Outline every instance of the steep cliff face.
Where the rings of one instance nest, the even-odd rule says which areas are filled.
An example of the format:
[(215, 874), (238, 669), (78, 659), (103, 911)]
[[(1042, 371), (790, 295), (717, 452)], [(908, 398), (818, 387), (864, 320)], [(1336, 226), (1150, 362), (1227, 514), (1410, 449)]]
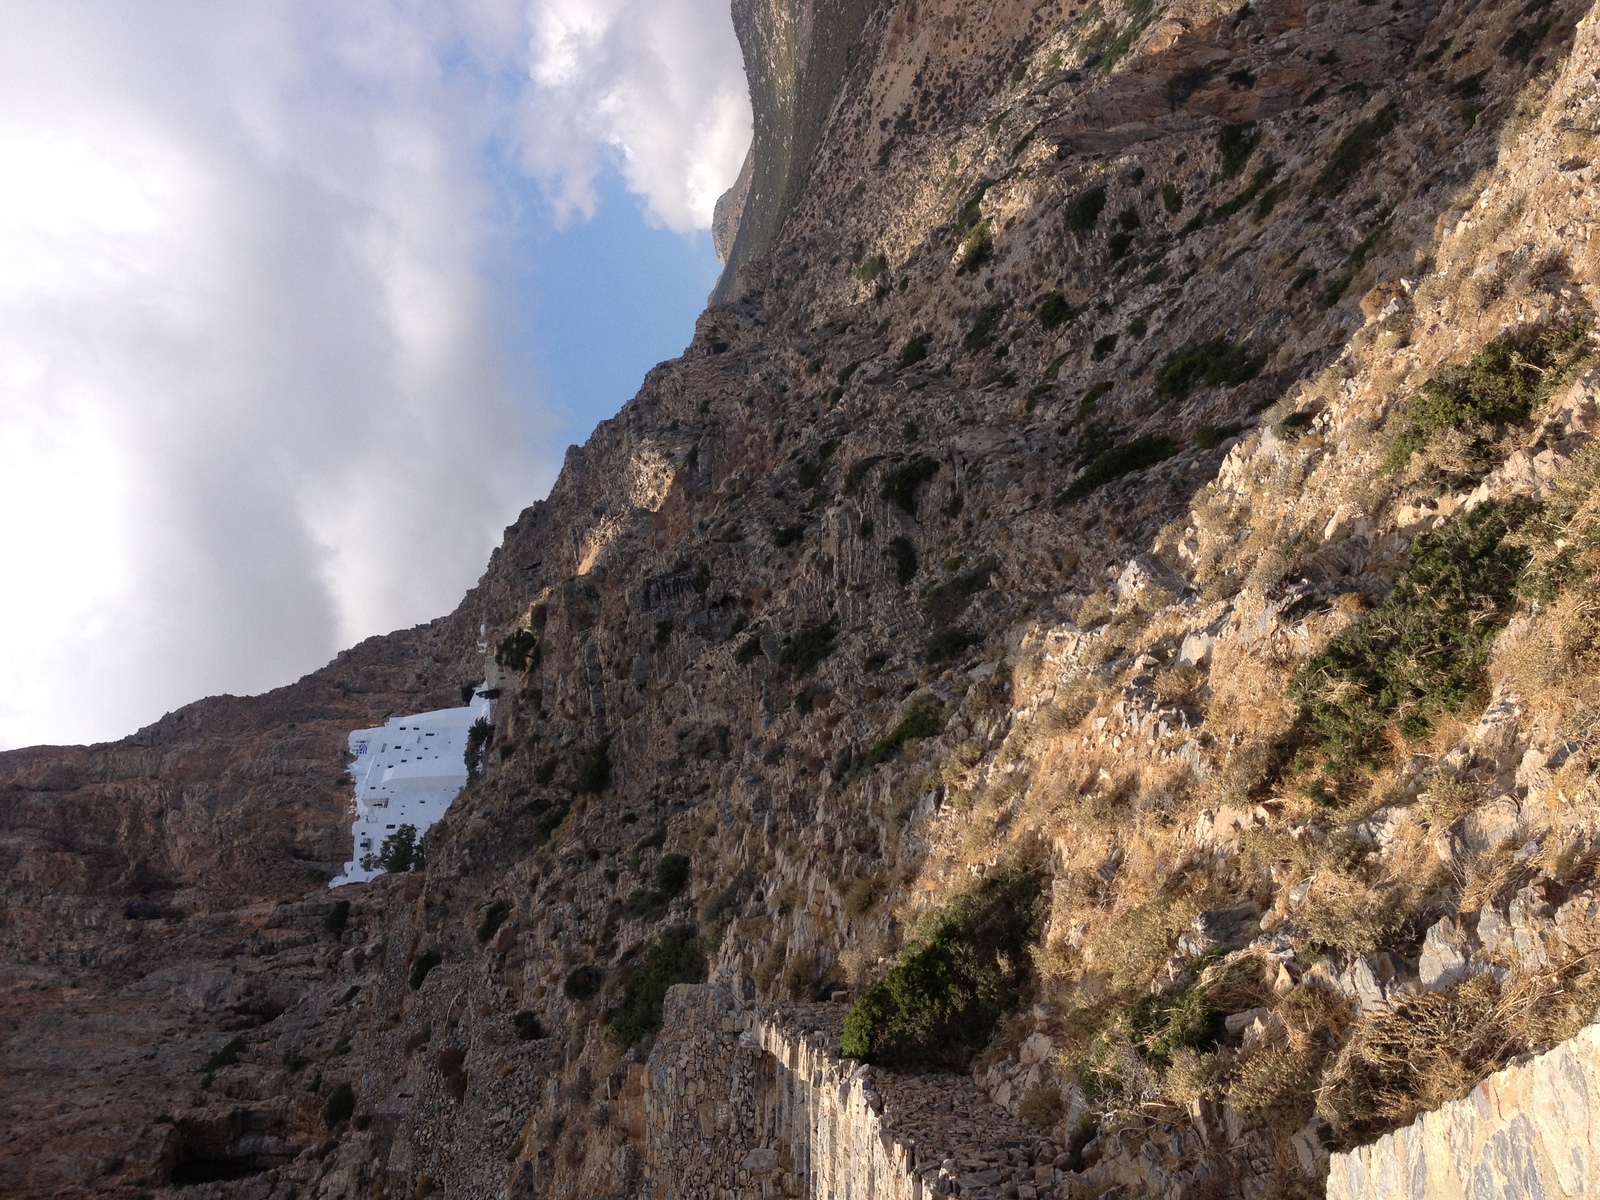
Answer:
[[(1026, 954), (991, 955), (1002, 1021), (909, 1065), (946, 1074), (879, 1088), (850, 1122), (933, 1121), (892, 1160), (931, 1188), (1007, 1195), (1317, 1193), (1331, 1148), (1369, 1141), (1590, 1016), (1595, 854), (1588, 655), (1594, 250), (1597, 29), (1585, 3), (1003, 3), (738, 4), (757, 117), (750, 186), (722, 287), (686, 352), (570, 457), (550, 497), (523, 513), (456, 615), (358, 648), (297, 686), (251, 701), (205, 701), (116, 746), (0, 755), (6, 864), (7, 1193), (155, 1191), (211, 1177), (214, 1195), (684, 1195), (722, 1169), (753, 1196), (812, 1186), (794, 1154), (806, 1122), (738, 1107), (802, 1085), (766, 1072), (760, 1044), (866, 1089), (835, 1043), (848, 1000), (869, 1043), (897, 955), (960, 942), (962, 897), (984, 880), (1030, 880), (1043, 892)], [(429, 838), (427, 871), (348, 890), (349, 910), (309, 886), (343, 844), (339, 737), (481, 678), (480, 625), (492, 643), (527, 630), (538, 649), (505, 679), (487, 769)], [(690, 1014), (728, 994), (744, 1015), (705, 1031)], [(713, 991), (664, 1006), (665, 987), (702, 978)], [(948, 1167), (905, 1148), (952, 1145)]]

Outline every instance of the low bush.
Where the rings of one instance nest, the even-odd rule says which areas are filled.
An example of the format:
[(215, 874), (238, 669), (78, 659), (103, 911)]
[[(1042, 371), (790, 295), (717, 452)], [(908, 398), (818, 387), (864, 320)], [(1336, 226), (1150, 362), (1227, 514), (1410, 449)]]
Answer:
[(862, 483), (867, 475), (875, 465), (883, 459), (883, 455), (873, 455), (856, 461), (847, 469), (843, 483), (844, 495), (851, 496), (858, 494)]
[(734, 661), (740, 665), (746, 665), (762, 655), (762, 646), (759, 636), (751, 636), (741, 643), (734, 653)]
[(996, 876), (950, 902), (925, 934), (913, 939), (887, 974), (850, 1007), (845, 1017), (841, 1048), (843, 1055), (886, 1067), (964, 1069), (971, 1056), (989, 1042), (1001, 1020), (1021, 1004), (1030, 985), (1029, 946), (1037, 936), (1041, 879), (1036, 875), (1019, 873)]
[(610, 784), (612, 776), (612, 764), (609, 754), (610, 737), (602, 737), (588, 752), (579, 767), (574, 789), (577, 795), (597, 794), (604, 791)]
[(997, 301), (985, 306), (979, 310), (971, 327), (963, 339), (963, 348), (970, 354), (979, 354), (993, 343), (993, 331), (1006, 306), (1003, 302)]
[(888, 264), (886, 257), (880, 253), (868, 256), (862, 261), (857, 269), (858, 278), (862, 281), (868, 283), (873, 282), (887, 270)]
[[(1107, 244), (1112, 262), (1120, 261), (1132, 247), (1135, 239), (1133, 233), (1125, 230), (1112, 235), (1108, 240)], [(1113, 334), (1112, 349), (1115, 344)]]
[(573, 969), (564, 977), (562, 987), (563, 994), (570, 1000), (580, 1003), (592, 998), (598, 994), (605, 981), (605, 970), (595, 964), (586, 964)]
[(804, 537), (806, 526), (802, 523), (795, 523), (773, 528), (771, 534), (772, 545), (778, 549), (787, 549), (801, 542)]
[(537, 846), (548, 842), (570, 811), (570, 805), (564, 803), (545, 807), (536, 817), (531, 834), (533, 844)]
[(654, 874), (656, 888), (669, 898), (679, 895), (686, 887), (690, 876), (691, 860), (688, 855), (680, 853), (664, 854), (657, 862)]
[(1354, 180), (1361, 170), (1378, 152), (1380, 142), (1396, 127), (1397, 119), (1393, 107), (1386, 106), (1371, 118), (1356, 124), (1339, 142), (1310, 188), (1310, 196), (1314, 199), (1330, 199), (1337, 196)]
[(1092, 230), (1097, 223), (1106, 203), (1106, 189), (1101, 186), (1095, 186), (1077, 194), (1067, 204), (1064, 212), (1066, 228), (1074, 232), (1086, 232)]
[(909, 339), (901, 349), (898, 359), (898, 365), (902, 368), (908, 368), (927, 359), (932, 337), (931, 333), (921, 333)]
[(513, 1031), (518, 1041), (531, 1041), (543, 1039), (547, 1034), (538, 1015), (530, 1011), (523, 1010), (514, 1014), (512, 1018)]
[(910, 515), (915, 513), (917, 489), (935, 475), (941, 467), (937, 460), (919, 455), (885, 473), (879, 493), (881, 498), (894, 504)]
[(1164, 185), (1162, 191), (1162, 199), (1165, 210), (1170, 214), (1175, 215), (1183, 209), (1184, 201), (1180, 189), (1174, 184), (1170, 182)]
[(1052, 1129), (1065, 1115), (1065, 1106), (1060, 1088), (1053, 1086), (1036, 1086), (1026, 1090), (1018, 1102), (1017, 1117), (1043, 1130)]
[(1091, 361), (1101, 361), (1116, 350), (1119, 340), (1119, 333), (1109, 333), (1098, 338), (1093, 342), (1091, 350)]
[(837, 625), (830, 621), (808, 627), (788, 640), (781, 648), (778, 657), (778, 664), (781, 669), (797, 676), (808, 674), (830, 655), (836, 647)]
[(408, 978), (409, 987), (414, 991), (419, 990), (428, 975), (442, 963), (443, 953), (435, 948), (419, 953), (412, 961)]
[(478, 779), (482, 772), (484, 755), (493, 735), (493, 726), (486, 718), (480, 717), (473, 722), (468, 730), (463, 756), (469, 782)]
[(890, 540), (885, 550), (895, 565), (895, 575), (897, 583), (903, 585), (911, 582), (918, 570), (918, 555), (911, 541), (901, 535)]
[(1144, 435), (1101, 452), (1093, 458), (1078, 479), (1062, 493), (1062, 502), (1069, 502), (1084, 498), (1113, 480), (1125, 474), (1152, 466), (1176, 454), (1179, 449), (1178, 444), (1164, 434)]
[(645, 951), (642, 963), (627, 977), (618, 1004), (608, 1011), (605, 1019), (609, 1035), (618, 1047), (626, 1049), (660, 1028), (662, 1014), (661, 1009), (668, 987), (680, 983), (698, 983), (704, 980), (707, 966), (704, 950), (694, 928), (680, 925), (667, 931)]
[(1335, 636), (1324, 650), (1294, 675), (1288, 694), (1299, 706), (1299, 727), (1311, 750), (1332, 771), (1340, 774), (1378, 756), (1386, 746), (1385, 730), (1392, 722), (1406, 738), (1421, 738), (1441, 713), (1458, 711), (1468, 696), (1483, 686), (1491, 643), (1507, 619), (1526, 551), (1506, 538), (1517, 512), (1489, 502), (1416, 539), (1410, 561), (1381, 605)]
[(1246, 347), (1232, 343), (1223, 336), (1198, 343), (1189, 344), (1167, 358), (1156, 374), (1157, 393), (1165, 397), (1182, 399), (1197, 386), (1237, 386), (1254, 378), (1265, 364), (1266, 354), (1252, 356)]
[(500, 668), (520, 673), (537, 664), (537, 637), (530, 629), (518, 629), (501, 640), (496, 648), (495, 661)]
[(966, 273), (973, 273), (979, 270), (994, 257), (994, 245), (992, 228), (987, 220), (983, 220), (969, 231), (964, 237), (958, 252), (959, 270)]
[(942, 732), (946, 721), (943, 707), (937, 700), (927, 699), (916, 704), (895, 727), (861, 756), (857, 763), (859, 770), (868, 770), (897, 756), (908, 741), (935, 736)]
[(957, 625), (947, 625), (935, 628), (926, 639), (924, 646), (924, 660), (930, 664), (938, 664), (955, 660), (973, 646), (984, 641), (983, 634)]
[(930, 619), (938, 626), (955, 620), (962, 614), (975, 596), (989, 587), (992, 576), (998, 565), (994, 559), (990, 558), (982, 561), (970, 569), (942, 583), (928, 589), (924, 597), (924, 603)]
[(1083, 310), (1079, 307), (1072, 306), (1060, 292), (1054, 292), (1045, 296), (1040, 302), (1036, 310), (1036, 314), (1043, 328), (1050, 330), (1057, 328), (1076, 318)]
[(839, 444), (837, 439), (830, 439), (823, 442), (817, 449), (814, 455), (802, 460), (797, 471), (797, 483), (803, 490), (811, 490), (820, 486), (824, 482), (830, 465), (836, 453)]
[(1218, 132), (1217, 141), (1221, 173), (1224, 178), (1235, 178), (1241, 173), (1259, 145), (1262, 136), (1254, 121), (1223, 126)]
[(1147, 1060), (1161, 1066), (1169, 1064), (1177, 1050), (1184, 1049), (1203, 1052), (1213, 1049), (1223, 1037), (1223, 1015), (1213, 1007), (1203, 988), (1196, 982), (1188, 986), (1157, 993), (1145, 993), (1120, 1012), (1118, 1020), (1131, 1042), (1139, 1048)]
[(338, 900), (325, 916), (323, 922), (323, 929), (336, 937), (341, 935), (347, 924), (352, 904), (347, 900)]
[(510, 913), (510, 906), (504, 900), (496, 900), (486, 909), (476, 930), (476, 939), (480, 945), (485, 945), (493, 938)]

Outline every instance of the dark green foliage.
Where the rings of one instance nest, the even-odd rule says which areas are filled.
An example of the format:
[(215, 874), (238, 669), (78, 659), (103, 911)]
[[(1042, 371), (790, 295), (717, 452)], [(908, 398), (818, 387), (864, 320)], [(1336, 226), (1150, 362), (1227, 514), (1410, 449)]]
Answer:
[(1036, 874), (999, 875), (951, 901), (928, 931), (910, 943), (893, 968), (848, 1009), (840, 1048), (845, 1056), (892, 1068), (961, 1070), (990, 1041), (1000, 1021), (1023, 1003), (1030, 983), (1029, 946), (1037, 935), (1041, 881)]
[(860, 362), (851, 362), (840, 369), (836, 376), (838, 384), (842, 386), (850, 380), (859, 368)]
[(808, 627), (788, 640), (779, 651), (778, 667), (797, 676), (808, 674), (832, 653), (836, 645), (837, 626), (830, 621)]
[(509, 905), (504, 900), (496, 900), (486, 909), (476, 931), (476, 939), (480, 945), (485, 945), (492, 939), (508, 916), (510, 911)]
[(1062, 495), (1065, 502), (1081, 499), (1112, 480), (1130, 472), (1152, 466), (1176, 454), (1180, 447), (1164, 434), (1148, 434), (1110, 448), (1096, 455), (1080, 476)]
[(1225, 77), (1227, 81), (1242, 88), (1249, 89), (1254, 87), (1257, 81), (1256, 75), (1247, 68), (1240, 68), (1228, 73)]
[(983, 634), (955, 625), (937, 627), (930, 633), (924, 644), (924, 658), (930, 665), (951, 661), (959, 657), (972, 646), (982, 642)]
[(414, 957), (412, 961), (408, 979), (409, 986), (414, 991), (420, 989), (428, 974), (442, 963), (442, 952), (437, 949), (430, 949)]
[(1107, 380), (1098, 382), (1088, 388), (1080, 399), (1078, 406), (1077, 415), (1079, 419), (1083, 419), (1091, 415), (1095, 412), (1099, 399), (1110, 392), (1113, 388), (1113, 383)]
[(964, 233), (979, 225), (982, 220), (981, 204), (990, 185), (988, 181), (979, 184), (957, 213), (956, 222), (958, 232)]
[(336, 937), (341, 935), (347, 924), (351, 908), (350, 900), (338, 900), (323, 919), (323, 929)]
[(1262, 136), (1254, 122), (1225, 125), (1219, 130), (1217, 140), (1222, 176), (1226, 178), (1234, 178), (1240, 174), (1259, 145)]
[(384, 839), (377, 854), (367, 854), (362, 857), (361, 865), (364, 870), (380, 869), (392, 873), (425, 869), (425, 856), (423, 844), (418, 838), (416, 826), (408, 823), (400, 825), (398, 829)]
[(1130, 231), (1140, 228), (1141, 220), (1136, 206), (1130, 205), (1118, 214), (1117, 222), (1122, 229)]
[(1067, 230), (1077, 232), (1086, 232), (1094, 228), (1106, 204), (1106, 191), (1104, 187), (1096, 186), (1079, 193), (1065, 206), (1065, 222)]
[(704, 595), (709, 589), (712, 579), (709, 568), (703, 563), (698, 563), (690, 584), (697, 594)]
[[(1213, 223), (1227, 220), (1256, 200), (1266, 186), (1275, 176), (1279, 168), (1277, 163), (1269, 161), (1254, 172), (1248, 186), (1230, 200), (1218, 206), (1206, 219)], [(1264, 210), (1258, 209), (1258, 216), (1265, 216), (1279, 197), (1275, 195), (1270, 203), (1266, 203), (1267, 198), (1263, 196)]]
[(887, 258), (881, 254), (874, 254), (864, 259), (860, 264), (857, 270), (858, 277), (864, 282), (870, 283), (874, 281), (888, 269)]
[(902, 347), (898, 360), (898, 365), (902, 368), (907, 368), (926, 359), (932, 338), (931, 333), (922, 333), (913, 337)]
[(802, 460), (797, 473), (797, 482), (802, 489), (810, 490), (819, 487), (824, 482), (829, 467), (838, 447), (838, 439), (830, 439), (820, 445), (814, 457)]
[(668, 987), (680, 983), (699, 983), (705, 979), (706, 957), (693, 927), (679, 926), (667, 931), (645, 953), (643, 962), (626, 980), (620, 1000), (606, 1015), (609, 1034), (621, 1049), (631, 1046), (660, 1027), (662, 1005)]
[(928, 699), (916, 704), (893, 729), (862, 755), (857, 764), (862, 771), (868, 770), (897, 756), (908, 741), (935, 736), (942, 732), (947, 719), (943, 707), (936, 700)]
[(890, 540), (886, 549), (888, 554), (895, 564), (895, 575), (897, 583), (904, 585), (915, 577), (918, 567), (918, 556), (912, 543), (905, 537), (898, 536)]
[(513, 1031), (517, 1039), (524, 1042), (543, 1039), (547, 1034), (537, 1014), (524, 1010), (514, 1014), (512, 1018)]
[(356, 1105), (356, 1096), (350, 1083), (344, 1081), (329, 1096), (323, 1111), (323, 1120), (326, 1128), (331, 1129), (343, 1122), (350, 1120), (354, 1113)]
[(1426, 382), (1420, 392), (1408, 401), (1388, 457), (1390, 468), (1403, 466), (1413, 452), (1422, 449), (1443, 430), (1483, 428), (1491, 433), (1497, 428), (1523, 420), (1569, 378), (1584, 353), (1592, 322), (1581, 321), (1562, 326), (1513, 332), (1494, 339), (1466, 365), (1446, 369)]
[(1148, 322), (1144, 316), (1137, 316), (1128, 324), (1127, 333), (1135, 339), (1142, 339), (1148, 332)]
[(580, 766), (575, 783), (575, 791), (577, 795), (597, 794), (604, 791), (610, 784), (612, 775), (612, 764), (609, 754), (610, 737), (602, 737), (589, 751)]
[(762, 646), (759, 636), (753, 635), (740, 644), (733, 656), (736, 663), (740, 665), (745, 665), (751, 662), (762, 654)]
[(1115, 351), (1119, 340), (1119, 333), (1110, 333), (1097, 338), (1092, 345), (1091, 352), (1091, 361), (1101, 361)]
[(570, 1000), (580, 1003), (589, 999), (598, 994), (605, 981), (605, 971), (599, 965), (587, 964), (575, 968), (565, 976), (562, 986), (563, 994)]
[(1045, 296), (1040, 302), (1036, 311), (1041, 325), (1047, 330), (1052, 330), (1076, 318), (1083, 310), (1069, 304), (1065, 297), (1060, 292), (1054, 292)]
[(656, 622), (654, 631), (653, 642), (656, 647), (663, 647), (669, 644), (674, 630), (674, 622), (672, 618), (664, 618)]
[(464, 760), (467, 771), (469, 782), (476, 780), (481, 775), (484, 754), (493, 735), (493, 725), (485, 718), (479, 717), (469, 727), (464, 750)]
[(210, 1074), (222, 1068), (238, 1064), (240, 1054), (245, 1048), (245, 1040), (241, 1037), (235, 1037), (207, 1058), (200, 1068), (201, 1073)]
[(965, 610), (973, 597), (989, 587), (991, 577), (998, 564), (992, 559), (986, 559), (971, 569), (929, 589), (923, 599), (929, 616), (936, 625), (948, 624), (958, 618)]
[(1472, 99), (1479, 95), (1482, 90), (1482, 84), (1488, 72), (1484, 70), (1467, 76), (1459, 80), (1449, 88), (1450, 93), (1459, 99), (1468, 100)]
[(843, 484), (844, 495), (853, 496), (857, 494), (866, 476), (877, 463), (882, 461), (883, 455), (873, 455), (856, 461), (847, 469)]
[(970, 329), (963, 339), (963, 348), (970, 354), (979, 354), (993, 343), (993, 329), (1007, 306), (1002, 302), (996, 301), (985, 306), (979, 310)]
[(1329, 770), (1340, 774), (1379, 756), (1386, 747), (1385, 728), (1393, 721), (1407, 739), (1422, 737), (1441, 713), (1458, 711), (1468, 696), (1483, 686), (1491, 644), (1507, 618), (1526, 552), (1506, 539), (1512, 512), (1489, 502), (1416, 539), (1409, 564), (1381, 605), (1334, 637), (1292, 680), (1288, 695), (1299, 704), (1302, 735)]
[(531, 629), (517, 629), (501, 640), (496, 648), (495, 659), (496, 664), (504, 669), (516, 672), (526, 671), (531, 665), (537, 665), (537, 638)]
[(1356, 125), (1337, 145), (1324, 168), (1311, 185), (1310, 194), (1311, 198), (1331, 198), (1340, 194), (1378, 152), (1379, 142), (1396, 127), (1396, 116), (1392, 108), (1387, 106), (1371, 118)]
[(1188, 345), (1171, 355), (1158, 370), (1156, 377), (1157, 393), (1165, 397), (1182, 399), (1196, 386), (1236, 386), (1254, 378), (1266, 361), (1266, 355), (1251, 356), (1246, 347), (1235, 344), (1222, 336), (1201, 343)]
[(533, 844), (537, 846), (548, 842), (570, 811), (570, 805), (564, 803), (545, 808), (539, 814), (535, 821), (531, 834)]
[(1162, 193), (1163, 206), (1168, 213), (1175, 215), (1182, 210), (1184, 202), (1181, 191), (1175, 184), (1168, 182), (1163, 186)]
[(992, 229), (986, 219), (970, 230), (963, 239), (959, 252), (960, 271), (968, 273), (976, 272), (993, 258), (994, 250)]
[(1173, 1054), (1182, 1048), (1205, 1052), (1215, 1048), (1224, 1035), (1223, 1014), (1214, 1009), (1199, 985), (1190, 986), (1162, 993), (1149, 993), (1141, 996), (1119, 1014), (1121, 1024), (1132, 1042), (1140, 1048), (1146, 1059), (1160, 1066), (1168, 1065)]
[(670, 898), (679, 895), (687, 885), (690, 875), (691, 861), (688, 855), (679, 853), (665, 854), (658, 860), (654, 874), (656, 887), (662, 894)]
[(1208, 450), (1217, 449), (1224, 441), (1237, 435), (1241, 432), (1241, 426), (1237, 424), (1229, 424), (1221, 427), (1204, 426), (1196, 433), (1195, 444), (1198, 448)]
[(1501, 48), (1501, 55), (1524, 64), (1528, 62), (1533, 52), (1544, 38), (1551, 27), (1548, 21), (1531, 26), (1522, 26), (1515, 30)]
[(940, 470), (940, 465), (936, 460), (919, 455), (885, 473), (880, 490), (880, 498), (891, 502), (909, 514), (914, 514), (916, 506), (916, 492), (919, 486), (932, 478)]
[(1107, 244), (1112, 261), (1118, 261), (1124, 257), (1133, 245), (1134, 236), (1131, 232), (1121, 231), (1109, 237)]
[(794, 546), (803, 540), (806, 527), (803, 522), (773, 528), (772, 533), (772, 543), (775, 548), (784, 549)]
[(1168, 77), (1166, 84), (1166, 96), (1171, 110), (1175, 111), (1181, 105), (1210, 78), (1211, 73), (1203, 67), (1191, 67)]

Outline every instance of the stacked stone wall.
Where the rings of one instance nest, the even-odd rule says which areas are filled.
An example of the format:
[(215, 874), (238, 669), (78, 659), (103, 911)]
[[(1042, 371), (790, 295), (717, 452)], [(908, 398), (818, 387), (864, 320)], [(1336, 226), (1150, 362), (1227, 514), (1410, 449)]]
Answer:
[(1537, 1057), (1503, 1070), (1483, 1081), (1465, 1099), (1450, 1103), (1370, 1145), (1333, 1156), (1327, 1192), (1329, 1200), (1553, 1200), (1600, 1193), (1600, 1026), (1591, 1026), (1572, 1039)]

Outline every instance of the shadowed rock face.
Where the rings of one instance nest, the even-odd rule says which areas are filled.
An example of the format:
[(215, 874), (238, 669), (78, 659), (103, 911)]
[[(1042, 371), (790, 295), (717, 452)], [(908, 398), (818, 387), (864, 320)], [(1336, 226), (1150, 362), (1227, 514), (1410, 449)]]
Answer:
[[(1443, 234), (1466, 222), (1459, 188), (1544, 124), (1509, 126), (1530, 77), (1596, 66), (1577, 0), (1546, 6), (1528, 54), (1502, 52), (1519, 17), (1496, 5), (1147, 2), (1090, 11), (1029, 1), (739, 4), (734, 13), (750, 69), (757, 130), (748, 191), (725, 278), (682, 358), (652, 370), (636, 397), (570, 454), (550, 497), (524, 511), (454, 615), (357, 646), (302, 682), (257, 698), (204, 700), (117, 744), (0, 754), (2, 1193), (23, 1196), (118, 1194), (205, 1182), (213, 1195), (632, 1195), (649, 1172), (643, 1054), (617, 1045), (606, 1020), (676, 927), (694, 926), (713, 980), (747, 980), (762, 1005), (821, 1000), (876, 977), (920, 914), (1008, 856), (1056, 868), (1116, 907), (1126, 855), (1118, 845), (1083, 870), (1072, 855), (1120, 832), (1117, 819), (1055, 827), (1017, 803), (1036, 784), (1063, 806), (1101, 786), (1085, 754), (1046, 761), (1032, 722), (1094, 719), (1107, 769), (1219, 773), (1231, 748), (1180, 702), (1152, 699), (1158, 669), (1204, 670), (1246, 639), (1287, 661), (1311, 652), (1296, 615), (1309, 595), (1382, 594), (1404, 546), (1347, 532), (1389, 518), (1374, 490), (1313, 494), (1302, 460), (1334, 427), (1262, 412), (1337, 359), (1326, 393), (1363, 379)], [(326, 893), (348, 845), (344, 734), (395, 714), (448, 705), (483, 674), (478, 630), (537, 636), (527, 668), (504, 679), (486, 772), (428, 837), (427, 872)], [(1282, 1167), (1259, 1129), (1201, 1118), (1146, 1155), (1135, 1135), (1097, 1143), (1104, 1182), (1250, 1193)], [(1273, 487), (1328, 529), (1300, 580), (1266, 579), (1250, 622), (1194, 585), (1196, 555), (1260, 555), (1294, 525), (1260, 502)], [(1010, 1111), (1053, 1070), (1047, 1048), (1066, 1038), (1046, 1005), (1009, 1024), (979, 1078)], [(1578, 227), (1591, 177), (1536, 159), (1522, 183), (1560, 178), (1538, 238)], [(1205, 853), (1223, 859), (1275, 813), (1241, 802), (1211, 815)], [(1116, 696), (1080, 709), (1037, 682), (1062, 664)], [(1194, 956), (1257, 936), (1256, 907), (1223, 930), (1193, 929)], [(1195, 496), (1217, 480), (1236, 507), (1196, 532)], [(1032, 1187), (1086, 1166), (1076, 1129)], [(1580, 260), (1518, 303), (1590, 286)], [(1442, 361), (1453, 354), (1447, 320), (1418, 320)], [(1233, 1164), (1205, 1180), (1172, 1172), (1209, 1154)], [(1337, 436), (1367, 446), (1377, 419), (1366, 414)], [(1459, 80), (1480, 72), (1470, 131)], [(1221, 921), (1248, 896), (1196, 909)], [(1335, 439), (1319, 461), (1355, 460)]]

